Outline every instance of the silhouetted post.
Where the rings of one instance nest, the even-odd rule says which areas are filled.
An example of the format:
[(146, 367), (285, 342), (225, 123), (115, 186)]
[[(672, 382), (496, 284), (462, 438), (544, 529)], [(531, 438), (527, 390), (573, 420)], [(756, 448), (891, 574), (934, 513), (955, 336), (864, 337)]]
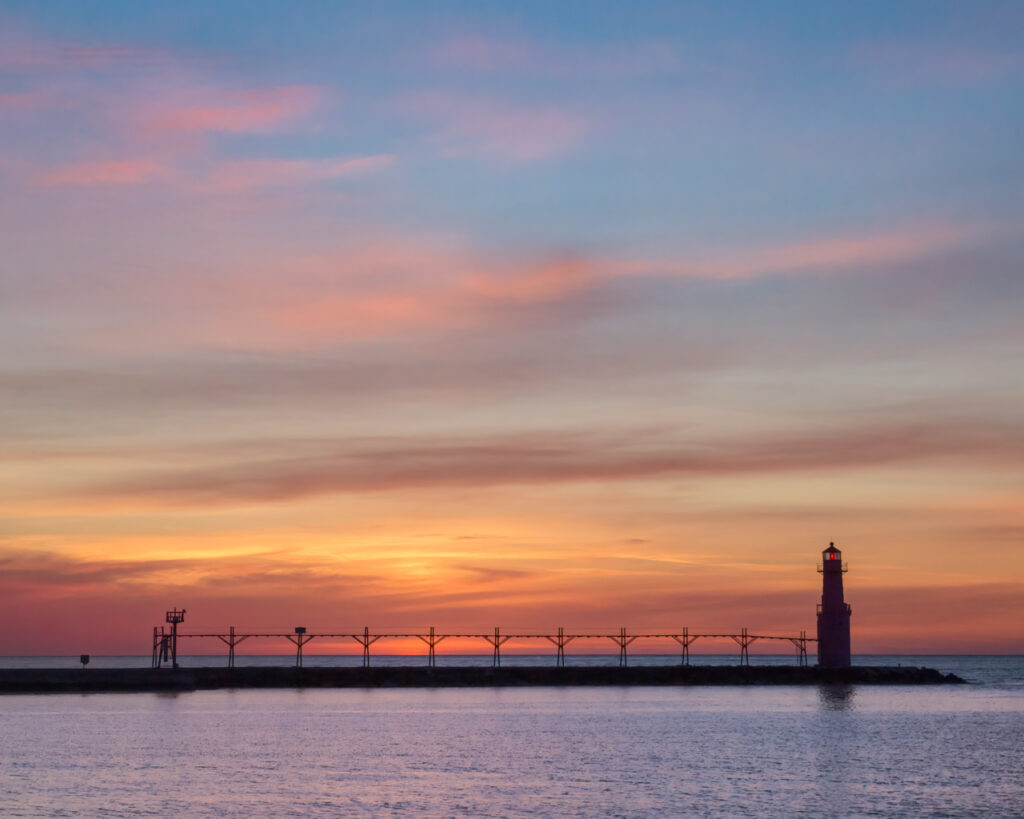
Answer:
[(486, 640), (493, 646), (493, 667), (500, 667), (501, 663), (501, 657), (500, 650), (501, 646), (511, 638), (509, 636), (501, 637), (499, 628), (495, 626), (493, 639), (487, 635), (483, 635)]
[(306, 635), (307, 630), (306, 627), (294, 627), (295, 636), (285, 635), (287, 639), (295, 644), (297, 649), (296, 654), (296, 668), (302, 668), (303, 664), (303, 645), (313, 639), (315, 635)]
[(229, 635), (226, 637), (219, 634), (215, 636), (227, 645), (229, 650), (228, 657), (228, 668), (235, 668), (235, 646), (246, 639), (249, 635), (236, 636), (234, 625), (229, 627)]
[(430, 626), (429, 636), (421, 635), (415, 635), (428, 645), (428, 667), (432, 668), (436, 666), (436, 654), (435, 649), (436, 645), (444, 639), (446, 635), (436, 635), (434, 626)]
[(362, 668), (370, 668), (370, 653), (369, 646), (381, 637), (377, 635), (370, 637), (368, 626), (365, 626), (362, 636), (358, 635), (352, 635), (353, 639), (361, 645), (363, 650)]
[(681, 666), (688, 666), (690, 663), (690, 651), (689, 646), (699, 637), (696, 635), (692, 637), (689, 634), (688, 627), (683, 627), (682, 635), (671, 635), (673, 639), (681, 645)]
[(802, 667), (807, 666), (807, 641), (806, 630), (801, 630), (799, 637), (793, 637), (787, 638), (794, 644), (798, 657), (798, 665)]
[(818, 570), (823, 577), (822, 599), (817, 608), (818, 652), (818, 664), (824, 667), (850, 667), (851, 661), (850, 620), (852, 609), (844, 600), (843, 583), (843, 575), (848, 569), (843, 563), (841, 552), (831, 543), (823, 552), (823, 560)]
[(748, 635), (748, 630), (745, 626), (741, 631), (741, 636), (731, 635), (732, 639), (740, 646), (740, 666), (744, 665), (749, 666), (749, 653), (748, 648), (750, 644), (758, 639), (757, 637)]
[(171, 653), (171, 635), (166, 633), (163, 626), (154, 626), (153, 631), (153, 645), (152, 668), (161, 668), (163, 663), (170, 661)]
[(620, 647), (619, 658), (619, 667), (627, 667), (627, 646), (637, 638), (635, 637), (627, 637), (627, 631), (625, 627), (621, 627), (619, 635), (611, 635), (610, 638)]
[(557, 647), (556, 660), (556, 667), (565, 667), (565, 653), (564, 648), (572, 639), (576, 639), (574, 634), (567, 637), (564, 633), (564, 627), (559, 627), (557, 637), (553, 637), (549, 635), (544, 636)]
[(184, 621), (186, 610), (180, 610), (174, 609), (166, 613), (166, 622), (171, 624), (172, 628), (171, 637), (171, 656), (172, 668), (178, 669), (177, 656), (177, 628), (178, 624)]

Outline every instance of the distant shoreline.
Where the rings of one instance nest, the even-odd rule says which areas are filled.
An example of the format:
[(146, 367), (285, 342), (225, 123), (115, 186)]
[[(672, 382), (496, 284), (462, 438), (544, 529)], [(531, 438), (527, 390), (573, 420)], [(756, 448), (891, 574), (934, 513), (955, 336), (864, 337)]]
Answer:
[(251, 688), (368, 688), (583, 686), (824, 685), (833, 684), (884, 685), (936, 685), (965, 683), (960, 677), (924, 667), (898, 666), (854, 666), (847, 668), (784, 666), (670, 666), (600, 667), (444, 667), (404, 666), (363, 668), (337, 667), (211, 667), (168, 669), (135, 668), (53, 669), (38, 668), (0, 669), (0, 693), (59, 693), (184, 691)]

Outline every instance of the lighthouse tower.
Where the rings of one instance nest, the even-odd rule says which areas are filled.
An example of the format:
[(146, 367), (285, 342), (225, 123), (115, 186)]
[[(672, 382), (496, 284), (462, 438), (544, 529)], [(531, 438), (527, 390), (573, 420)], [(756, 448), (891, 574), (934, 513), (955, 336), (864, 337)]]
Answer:
[(843, 563), (841, 552), (835, 547), (834, 543), (830, 543), (829, 547), (823, 551), (822, 564), (818, 569), (823, 576), (823, 586), (821, 602), (817, 608), (818, 660), (819, 665), (825, 667), (848, 667), (851, 663), (850, 622), (851, 607), (844, 602), (843, 583), (843, 575), (847, 570)]

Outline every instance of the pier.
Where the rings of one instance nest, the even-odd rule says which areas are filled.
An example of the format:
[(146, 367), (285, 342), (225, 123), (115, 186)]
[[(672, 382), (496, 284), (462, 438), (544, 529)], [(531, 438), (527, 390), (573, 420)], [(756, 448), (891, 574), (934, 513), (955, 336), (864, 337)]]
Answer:
[(226, 631), (178, 632), (185, 619), (186, 609), (167, 610), (165, 618), (166, 626), (153, 626), (151, 668), (160, 669), (166, 664), (177, 670), (178, 640), (216, 640), (227, 647), (226, 662), (228, 668), (235, 669), (236, 647), (243, 642), (256, 639), (286, 641), (295, 646), (295, 668), (303, 668), (303, 648), (314, 640), (352, 640), (362, 648), (362, 668), (369, 669), (371, 665), (371, 646), (386, 640), (418, 640), (426, 646), (426, 666), (436, 669), (438, 645), (452, 639), (480, 641), (490, 648), (493, 669), (500, 669), (502, 648), (511, 641), (546, 642), (554, 646), (555, 667), (565, 669), (566, 648), (571, 643), (611, 641), (618, 649), (618, 668), (628, 668), (629, 646), (639, 639), (660, 641), (673, 644), (680, 654), (680, 667), (689, 667), (691, 646), (699, 639), (731, 640), (739, 647), (738, 658), (740, 667), (750, 667), (749, 646), (758, 641), (781, 641), (793, 644), (797, 667), (808, 668), (808, 642), (815, 642), (819, 666), (841, 668), (850, 666), (850, 606), (844, 600), (842, 579), (847, 567), (833, 542), (823, 552), (818, 571), (823, 574), (822, 599), (817, 608), (817, 637), (808, 637), (805, 630), (785, 635), (754, 633), (745, 627), (738, 632), (691, 632), (688, 626), (677, 630), (657, 630), (632, 633), (622, 626), (616, 634), (602, 631), (567, 632), (563, 626), (552, 632), (535, 631), (504, 633), (496, 626), (492, 632), (464, 631), (439, 632), (433, 625), (426, 631), (371, 631), (369, 625), (360, 629), (342, 629), (312, 633), (304, 626), (296, 626), (292, 632), (239, 632), (233, 624)]
[[(165, 625), (153, 626), (151, 668), (88, 669), (89, 655), (81, 655), (82, 669), (0, 669), (0, 692), (181, 691), (224, 688), (321, 687), (441, 687), (635, 685), (747, 685), (922, 684), (961, 683), (962, 679), (927, 668), (850, 666), (850, 605), (844, 601), (842, 577), (847, 568), (834, 544), (829, 543), (818, 571), (823, 574), (822, 602), (817, 606), (818, 637), (808, 637), (806, 630), (784, 635), (753, 632), (745, 627), (738, 631), (646, 630), (632, 633), (624, 626), (613, 632), (598, 630), (511, 631), (438, 631), (433, 625), (426, 630), (371, 631), (370, 627), (311, 632), (303, 625), (288, 631), (238, 631), (233, 624), (223, 631), (183, 631), (186, 609), (166, 610)], [(304, 647), (314, 640), (352, 641), (362, 649), (361, 667), (303, 667)], [(241, 643), (256, 640), (285, 642), (295, 647), (294, 665), (236, 668), (236, 649)], [(371, 668), (371, 647), (390, 640), (419, 641), (425, 646), (425, 664)], [(447, 640), (476, 641), (488, 647), (492, 664), (469, 667), (437, 667), (438, 647)], [(179, 668), (179, 641), (216, 641), (226, 647), (226, 664), (219, 667)], [(736, 666), (690, 665), (691, 647), (698, 640), (732, 641), (739, 647)], [(502, 649), (512, 642), (553, 645), (552, 665), (501, 667)], [(566, 666), (566, 651), (569, 644), (606, 644), (609, 640), (617, 649), (617, 664), (602, 666)], [(629, 647), (641, 638), (649, 646), (653, 640), (680, 653), (678, 664), (629, 666)], [(751, 666), (749, 648), (756, 642), (790, 642), (795, 652), (795, 664)], [(808, 643), (815, 643), (818, 665), (808, 665)]]
[(628, 648), (636, 639), (657, 640), (675, 646), (680, 653), (680, 666), (690, 666), (690, 646), (699, 639), (729, 639), (739, 646), (738, 659), (740, 666), (750, 666), (749, 646), (757, 641), (778, 641), (791, 643), (794, 648), (797, 667), (808, 666), (808, 642), (818, 642), (803, 631), (796, 635), (753, 634), (745, 627), (738, 633), (692, 632), (686, 626), (677, 631), (651, 631), (631, 633), (623, 626), (617, 633), (586, 631), (568, 633), (561, 627), (554, 632), (503, 633), (497, 626), (492, 633), (466, 632), (439, 633), (433, 626), (424, 632), (407, 631), (371, 632), (367, 625), (361, 630), (344, 630), (309, 633), (305, 627), (296, 627), (293, 632), (238, 632), (233, 625), (225, 632), (177, 633), (176, 626), (183, 621), (185, 611), (175, 609), (167, 613), (167, 621), (173, 625), (171, 631), (159, 626), (153, 628), (152, 667), (159, 668), (168, 663), (176, 669), (177, 643), (178, 639), (199, 640), (216, 640), (227, 646), (226, 662), (228, 668), (235, 668), (235, 649), (241, 642), (252, 639), (286, 641), (295, 646), (295, 668), (303, 668), (303, 647), (315, 639), (350, 640), (362, 646), (362, 668), (369, 668), (371, 664), (371, 646), (383, 640), (418, 639), (426, 646), (426, 666), (434, 669), (437, 664), (437, 646), (447, 639), (478, 640), (490, 647), (493, 668), (501, 668), (501, 649), (510, 641), (546, 641), (555, 647), (555, 667), (565, 668), (566, 647), (572, 642), (612, 642), (618, 649), (618, 668), (628, 668)]
[(963, 683), (963, 679), (928, 668), (855, 666), (842, 668), (811, 666), (619, 666), (433, 667), (422, 665), (397, 667), (249, 667), (72, 669), (0, 669), (0, 693), (176, 692), (218, 689), (310, 688), (518, 687), (537, 686), (654, 686), (873, 685), (929, 685)]

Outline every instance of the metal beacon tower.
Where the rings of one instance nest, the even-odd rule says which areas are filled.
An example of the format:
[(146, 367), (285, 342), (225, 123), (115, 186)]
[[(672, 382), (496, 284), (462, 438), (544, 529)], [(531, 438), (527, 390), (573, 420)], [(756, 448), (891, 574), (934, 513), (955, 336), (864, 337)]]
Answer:
[(817, 607), (818, 665), (824, 667), (849, 667), (851, 662), (850, 620), (851, 614), (851, 606), (844, 602), (843, 583), (843, 574), (848, 570), (842, 560), (841, 552), (835, 547), (834, 543), (830, 543), (829, 547), (822, 552), (822, 564), (817, 568), (823, 577), (823, 583), (821, 603)]

